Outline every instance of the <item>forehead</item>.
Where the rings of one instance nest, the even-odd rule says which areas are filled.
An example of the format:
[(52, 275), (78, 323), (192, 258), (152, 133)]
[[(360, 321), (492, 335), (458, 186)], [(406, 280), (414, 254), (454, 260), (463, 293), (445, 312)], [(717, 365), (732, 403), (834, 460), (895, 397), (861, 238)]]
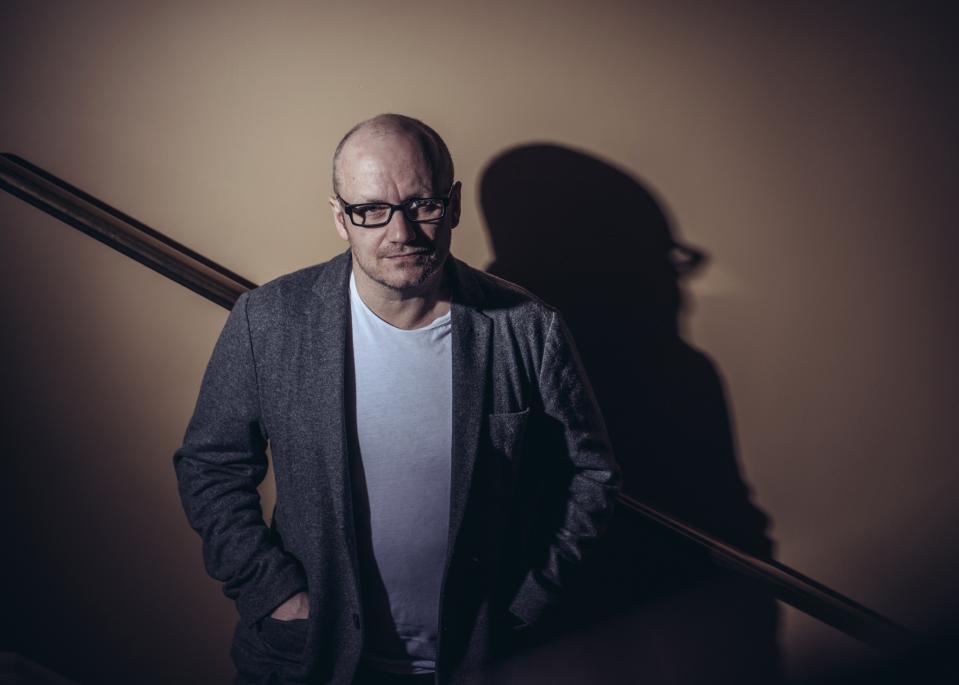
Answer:
[(399, 133), (377, 133), (359, 132), (344, 145), (338, 163), (341, 192), (350, 193), (352, 202), (382, 199), (399, 201), (407, 196), (428, 194), (432, 192), (432, 169), (419, 144), (409, 136)]

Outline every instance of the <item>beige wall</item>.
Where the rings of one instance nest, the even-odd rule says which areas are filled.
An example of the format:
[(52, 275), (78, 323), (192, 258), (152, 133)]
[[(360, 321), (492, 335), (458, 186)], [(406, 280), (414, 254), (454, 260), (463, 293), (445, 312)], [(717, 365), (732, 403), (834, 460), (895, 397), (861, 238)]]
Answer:
[[(954, 301), (957, 106), (946, 17), (869, 7), (769, 10), (766, 3), (525, 2), (450, 3), (320, 2), (251, 3), (5, 2), (0, 8), (0, 150), (15, 152), (258, 283), (327, 258), (342, 249), (327, 214), (328, 160), (338, 137), (357, 120), (385, 110), (422, 117), (446, 137), (464, 185), (465, 213), (454, 241), (454, 253), (481, 268), (493, 257), (476, 197), (483, 166), (510, 146), (533, 142), (564, 144), (613, 164), (640, 180), (658, 199), (678, 237), (710, 254), (710, 266), (688, 284), (684, 335), (715, 360), (728, 385), (744, 473), (772, 521), (780, 560), (917, 629), (935, 624), (954, 603), (959, 564), (952, 527), (959, 520), (955, 350), (959, 344)], [(7, 458), (16, 527), (29, 532), (18, 571), (43, 581), (50, 594), (15, 606), (58, 619), (51, 650), (71, 654), (62, 633), (80, 629), (103, 645), (100, 653), (74, 655), (74, 663), (116, 660), (97, 673), (204, 674), (207, 682), (228, 677), (227, 648), (232, 609), (202, 572), (198, 542), (179, 509), (170, 459), (189, 417), (202, 371), (226, 312), (5, 194), (0, 203), (6, 402), (13, 444)], [(822, 649), (854, 649), (790, 612), (784, 637), (790, 667), (797, 669)], [(143, 644), (136, 625), (163, 640), (163, 651)]]

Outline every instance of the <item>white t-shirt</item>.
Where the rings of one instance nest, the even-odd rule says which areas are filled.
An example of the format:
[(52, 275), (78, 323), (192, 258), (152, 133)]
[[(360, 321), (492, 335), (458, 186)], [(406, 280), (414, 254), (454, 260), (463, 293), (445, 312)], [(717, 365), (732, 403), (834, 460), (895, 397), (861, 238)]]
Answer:
[(399, 329), (377, 317), (360, 298), (351, 273), (352, 373), (348, 405), (355, 514), (360, 560), (366, 636), (362, 660), (372, 668), (396, 672), (423, 673), (435, 670), (440, 587), (447, 549), (450, 501), (452, 411), (451, 314), (444, 314), (425, 327), (411, 330)]

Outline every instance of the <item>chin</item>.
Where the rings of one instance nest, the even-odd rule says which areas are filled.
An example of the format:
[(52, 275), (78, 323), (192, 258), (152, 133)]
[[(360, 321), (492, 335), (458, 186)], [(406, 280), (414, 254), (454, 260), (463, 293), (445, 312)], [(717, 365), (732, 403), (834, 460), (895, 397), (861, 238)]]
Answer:
[(370, 275), (374, 280), (385, 286), (398, 291), (407, 291), (415, 289), (427, 282), (440, 270), (440, 265), (433, 258), (423, 262), (405, 267), (381, 269), (378, 273)]

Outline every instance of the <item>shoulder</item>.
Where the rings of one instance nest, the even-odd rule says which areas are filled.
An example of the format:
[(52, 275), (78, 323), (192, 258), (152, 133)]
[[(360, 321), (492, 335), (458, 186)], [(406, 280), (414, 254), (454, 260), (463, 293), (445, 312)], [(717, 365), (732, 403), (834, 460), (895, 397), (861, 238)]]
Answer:
[(247, 308), (257, 310), (280, 307), (284, 309), (297, 308), (311, 303), (317, 293), (336, 286), (345, 271), (348, 278), (349, 253), (342, 253), (327, 261), (302, 268), (274, 278), (244, 294), (247, 298)]
[(454, 271), (456, 283), (462, 304), (472, 307), (481, 312), (495, 323), (512, 331), (516, 334), (523, 332), (536, 338), (544, 338), (560, 316), (558, 310), (525, 288), (515, 283), (472, 267), (457, 259), (454, 263)]
[(475, 268), (458, 259), (454, 259), (454, 270), (462, 295), (468, 304), (473, 304), (478, 308), (490, 313), (505, 311), (513, 315), (528, 315), (551, 316), (557, 309), (546, 303), (536, 295), (518, 284)]

